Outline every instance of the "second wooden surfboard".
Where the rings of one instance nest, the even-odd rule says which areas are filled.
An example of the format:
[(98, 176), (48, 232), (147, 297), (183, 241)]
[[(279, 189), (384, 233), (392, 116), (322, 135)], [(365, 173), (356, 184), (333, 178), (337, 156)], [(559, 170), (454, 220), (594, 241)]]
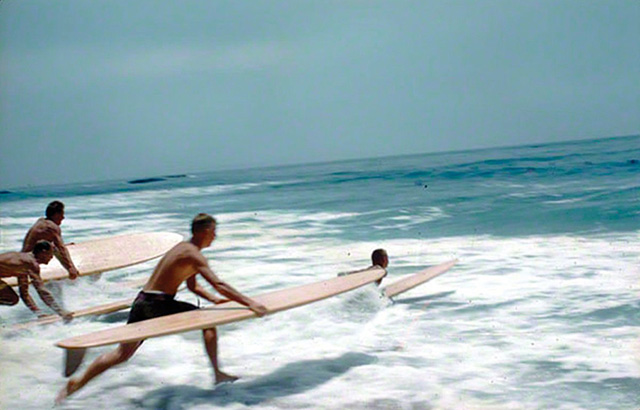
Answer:
[[(81, 276), (96, 274), (137, 264), (156, 258), (162, 255), (184, 238), (179, 234), (167, 232), (152, 232), (150, 233), (139, 233), (115, 236), (67, 245), (71, 257)], [(41, 265), (41, 278), (45, 281), (68, 279), (68, 273), (55, 257), (46, 265)], [(11, 286), (17, 286), (17, 279), (13, 277), (2, 279)]]
[[(111, 344), (136, 341), (194, 330), (203, 329), (257, 317), (253, 311), (235, 302), (226, 302), (223, 307), (213, 307), (161, 317), (66, 339), (55, 344), (59, 347), (69, 349), (83, 349)], [(287, 289), (280, 290), (252, 297), (257, 301), (263, 304), (268, 310), (267, 315), (304, 305), (334, 296), (357, 288), (373, 282), (383, 277), (385, 270), (380, 267), (373, 267), (348, 275)]]
[(459, 259), (455, 259), (441, 264), (430, 267), (422, 271), (404, 278), (384, 287), (382, 291), (384, 295), (390, 298), (397, 295), (412, 289), (444, 273), (457, 263)]

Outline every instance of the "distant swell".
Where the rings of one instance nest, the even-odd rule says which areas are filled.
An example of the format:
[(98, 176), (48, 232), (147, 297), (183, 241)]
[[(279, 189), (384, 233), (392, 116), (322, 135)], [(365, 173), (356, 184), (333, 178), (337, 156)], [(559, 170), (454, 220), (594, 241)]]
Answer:
[(139, 179), (128, 181), (128, 183), (133, 184), (143, 184), (155, 182), (164, 181), (167, 179), (163, 178), (155, 177), (153, 178), (149, 178)]

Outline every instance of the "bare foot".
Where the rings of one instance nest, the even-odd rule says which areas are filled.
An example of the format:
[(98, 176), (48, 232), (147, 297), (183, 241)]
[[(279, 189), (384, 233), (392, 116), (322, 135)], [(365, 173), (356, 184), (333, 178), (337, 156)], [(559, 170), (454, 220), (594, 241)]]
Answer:
[(77, 384), (74, 379), (70, 379), (65, 386), (59, 392), (55, 400), (55, 404), (58, 405), (62, 403), (68, 396), (74, 393), (78, 389)]
[(216, 385), (222, 383), (231, 383), (239, 379), (238, 378), (238, 377), (231, 375), (228, 374), (221, 371), (217, 371), (219, 372), (216, 372), (215, 383)]

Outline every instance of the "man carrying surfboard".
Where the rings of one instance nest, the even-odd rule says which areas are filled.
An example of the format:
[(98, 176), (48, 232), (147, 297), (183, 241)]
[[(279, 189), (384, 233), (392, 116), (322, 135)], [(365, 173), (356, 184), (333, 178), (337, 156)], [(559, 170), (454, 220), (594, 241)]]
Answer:
[[(438, 276), (447, 271), (459, 261), (455, 259), (453, 260), (430, 267), (420, 272), (402, 278), (385, 287), (381, 288), (381, 294), (387, 298), (391, 298), (400, 294), (408, 291)], [(386, 270), (384, 275), (375, 282), (379, 287), (382, 280), (387, 274), (386, 269), (389, 263), (388, 255), (385, 249), (379, 248), (372, 252), (371, 258), (373, 266), (378, 266)], [(342, 276), (351, 274), (354, 272), (344, 272), (337, 275)]]
[[(197, 283), (195, 274), (199, 274), (221, 294), (226, 297), (248, 307), (259, 316), (263, 316), (268, 311), (263, 305), (242, 294), (216, 276), (209, 266), (207, 259), (201, 254), (201, 249), (208, 247), (216, 237), (216, 219), (207, 214), (199, 214), (193, 219), (191, 227), (192, 236), (189, 241), (181, 242), (168, 251), (159, 262), (151, 276), (136, 298), (130, 311), (128, 324), (149, 319), (197, 309), (193, 304), (174, 300), (174, 296), (182, 282), (186, 281), (188, 289), (197, 295), (216, 304), (228, 301), (217, 297), (207, 291)], [(122, 343), (114, 350), (97, 357), (81, 377), (70, 379), (64, 388), (59, 392), (56, 402), (60, 403), (69, 395), (77, 391), (92, 379), (108, 369), (129, 359), (141, 345), (142, 341)], [(207, 353), (214, 371), (215, 383), (236, 381), (237, 377), (220, 371), (218, 360), (217, 335), (216, 328), (203, 329), (203, 336)]]
[[(385, 269), (385, 273), (380, 279), (375, 281), (376, 285), (380, 285), (383, 278), (387, 276), (386, 269), (389, 263), (388, 255), (385, 249), (380, 248), (373, 251), (371, 255), (372, 266), (379, 266)], [(342, 272), (337, 275), (339, 276), (343, 276), (354, 273), (352, 272)]]
[[(373, 266), (379, 266), (386, 270), (388, 266), (389, 262), (388, 255), (385, 249), (380, 248), (373, 251), (371, 257)], [(377, 285), (381, 285), (382, 279), (387, 276), (386, 272), (385, 275), (376, 282)]]
[[(52, 244), (45, 240), (39, 240), (33, 247), (32, 251), (28, 252), (9, 252), (0, 254), (0, 277), (4, 278), (9, 277), (17, 277), (19, 289), (20, 297), (30, 310), (40, 317), (45, 315), (34, 302), (28, 291), (30, 279), (42, 300), (59, 315), (67, 321), (72, 320), (72, 314), (59, 306), (50, 292), (44, 287), (44, 283), (40, 277), (40, 264), (48, 264), (52, 258), (54, 250)], [(4, 282), (0, 278), (0, 305), (13, 305), (17, 304), (19, 299), (17, 294)]]
[(45, 213), (45, 218), (39, 218), (29, 230), (24, 238), (23, 243), (22, 252), (28, 252), (32, 251), (36, 243), (41, 240), (46, 240), (52, 243), (55, 247), (54, 254), (61, 264), (69, 273), (69, 278), (73, 280), (77, 278), (79, 274), (63, 241), (60, 226), (64, 217), (64, 204), (59, 201), (53, 201), (47, 205)]

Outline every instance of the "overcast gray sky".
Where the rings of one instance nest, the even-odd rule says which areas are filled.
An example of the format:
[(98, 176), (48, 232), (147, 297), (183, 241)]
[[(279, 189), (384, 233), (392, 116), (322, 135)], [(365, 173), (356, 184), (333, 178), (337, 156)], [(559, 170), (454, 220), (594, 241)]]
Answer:
[(183, 0), (179, 1), (133, 0), (3, 0), (0, 4), (0, 188), (137, 177), (272, 165), (640, 134), (640, 1), (636, 0), (415, 0), (362, 1), (336, 0)]

